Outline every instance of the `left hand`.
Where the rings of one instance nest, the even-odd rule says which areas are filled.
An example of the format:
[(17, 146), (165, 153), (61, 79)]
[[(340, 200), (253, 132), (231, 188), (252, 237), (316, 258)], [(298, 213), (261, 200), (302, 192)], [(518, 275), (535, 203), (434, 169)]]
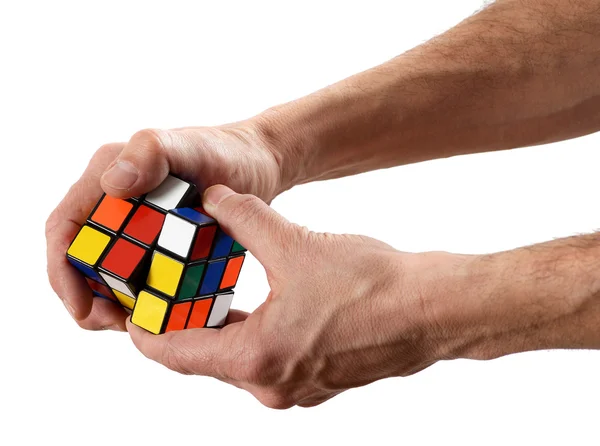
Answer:
[[(198, 127), (169, 130), (146, 129), (136, 133), (128, 143), (117, 143), (104, 145), (96, 152), (82, 176), (48, 218), (46, 225), (48, 276), (51, 285), (71, 315), (82, 328), (94, 330), (109, 329), (124, 331), (127, 314), (121, 307), (103, 299), (92, 298), (92, 291), (80, 273), (68, 263), (65, 254), (71, 242), (104, 191), (115, 198), (127, 198), (148, 192), (160, 184), (170, 171), (195, 183), (201, 190), (213, 184), (224, 183), (245, 193), (252, 193), (267, 201), (271, 200), (283, 190), (292, 187), (293, 183), (283, 179), (285, 173), (294, 171), (286, 167), (291, 161), (282, 153), (275, 153), (257, 120), (249, 120), (239, 123), (217, 127)], [(130, 166), (124, 170), (118, 166)]]
[(127, 321), (127, 328), (136, 347), (147, 357), (181, 373), (212, 376), (251, 392), (264, 405), (274, 408), (317, 405), (347, 389), (388, 377), (410, 375), (427, 367), (439, 359), (443, 346), (435, 341), (445, 337), (423, 297), (425, 283), (447, 275), (462, 257), (443, 253), (415, 254), (402, 253), (383, 243), (366, 237), (315, 233), (288, 222), (255, 196), (238, 194), (221, 185), (208, 188), (204, 197), (204, 206), (234, 238), (247, 248), (265, 267), (271, 291), (265, 302), (250, 315), (232, 310), (226, 326), (221, 329), (192, 329), (153, 335)]

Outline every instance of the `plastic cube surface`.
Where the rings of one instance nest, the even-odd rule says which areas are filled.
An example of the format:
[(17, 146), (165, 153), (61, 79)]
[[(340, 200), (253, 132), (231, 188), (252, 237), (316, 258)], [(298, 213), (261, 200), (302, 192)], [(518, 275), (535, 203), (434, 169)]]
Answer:
[(84, 275), (95, 297), (107, 299), (120, 305), (132, 313), (131, 318), (133, 323), (155, 334), (190, 328), (219, 327), (223, 325), (232, 302), (233, 294), (245, 257), (245, 249), (221, 229), (216, 221), (204, 212), (199, 205), (200, 197), (194, 185), (170, 174), (162, 184), (146, 195), (126, 200), (103, 195), (74, 239), (66, 253), (68, 261)]

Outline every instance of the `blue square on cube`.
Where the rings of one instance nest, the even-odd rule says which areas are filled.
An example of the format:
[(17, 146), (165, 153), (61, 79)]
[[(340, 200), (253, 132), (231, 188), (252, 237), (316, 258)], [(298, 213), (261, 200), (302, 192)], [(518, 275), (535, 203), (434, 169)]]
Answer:
[(200, 295), (203, 295), (215, 293), (219, 287), (225, 269), (226, 263), (226, 259), (216, 261), (208, 263), (206, 272), (200, 288)]
[(106, 285), (105, 281), (102, 278), (94, 269), (86, 265), (71, 258), (68, 258), (69, 262), (76, 268), (85, 276), (104, 285)]
[(222, 257), (226, 257), (230, 252), (233, 245), (234, 241), (231, 237), (219, 229), (215, 237), (213, 251), (210, 258), (214, 259)]
[(192, 208), (178, 208), (171, 210), (171, 213), (186, 219), (198, 225), (202, 225), (215, 223), (217, 221), (212, 218), (200, 212), (199, 212)]

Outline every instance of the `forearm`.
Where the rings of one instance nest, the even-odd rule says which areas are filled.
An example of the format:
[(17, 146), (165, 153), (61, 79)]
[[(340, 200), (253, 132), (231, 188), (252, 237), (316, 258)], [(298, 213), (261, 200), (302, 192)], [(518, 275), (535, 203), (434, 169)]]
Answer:
[(425, 306), (441, 329), (437, 345), (441, 346), (440, 355), (447, 358), (493, 358), (512, 353), (544, 349), (600, 349), (600, 234), (593, 234), (563, 239), (491, 255), (463, 257), (453, 273), (437, 284), (436, 289), (445, 291), (444, 295), (432, 293)]
[(552, 142), (590, 133), (600, 129), (600, 29), (599, 0), (568, 2), (557, 0), (505, 0), (498, 2), (430, 41), (382, 65), (347, 79), (299, 100), (270, 109), (257, 117), (261, 129), (275, 149), (282, 167), (285, 187), (314, 180), (334, 178), (376, 169), (461, 154), (514, 148)]

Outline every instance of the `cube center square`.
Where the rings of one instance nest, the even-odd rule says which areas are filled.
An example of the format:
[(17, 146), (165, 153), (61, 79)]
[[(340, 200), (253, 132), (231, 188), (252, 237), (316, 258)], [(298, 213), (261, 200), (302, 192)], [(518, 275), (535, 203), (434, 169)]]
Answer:
[(245, 248), (220, 229), (218, 222), (200, 208), (200, 195), (194, 185), (170, 174), (156, 189), (145, 195), (124, 200), (103, 194), (67, 250), (66, 255), (69, 262), (86, 277), (90, 292), (94, 297), (107, 299), (131, 313), (131, 322), (155, 334), (191, 328), (218, 328), (225, 324), (245, 255)]
[(172, 209), (167, 215), (159, 238), (157, 244), (158, 248), (169, 252), (179, 259), (186, 261), (196, 261), (208, 258), (217, 230), (217, 224), (215, 220), (191, 208)]
[(122, 238), (118, 238), (106, 255), (101, 264), (102, 268), (125, 280), (130, 279), (144, 258), (147, 252), (144, 248)]
[(137, 209), (123, 231), (123, 234), (147, 246), (151, 246), (155, 243), (162, 229), (165, 218), (165, 214), (157, 210), (146, 205), (142, 204)]
[(193, 224), (181, 218), (176, 217), (172, 214), (167, 214), (163, 228), (158, 241), (158, 246), (163, 249), (167, 250), (183, 259), (187, 259), (195, 236), (196, 228)]

